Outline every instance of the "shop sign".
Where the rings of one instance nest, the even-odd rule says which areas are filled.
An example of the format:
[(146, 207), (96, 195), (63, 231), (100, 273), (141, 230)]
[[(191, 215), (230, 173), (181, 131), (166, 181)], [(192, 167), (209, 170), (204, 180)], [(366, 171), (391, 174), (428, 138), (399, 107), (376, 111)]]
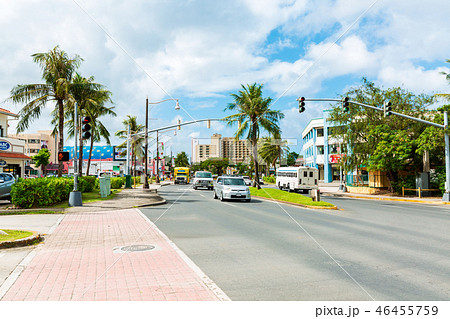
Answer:
[(340, 154), (333, 154), (329, 155), (329, 163), (334, 164), (339, 163), (340, 160), (342, 155)]
[(4, 151), (7, 150), (11, 147), (11, 144), (5, 141), (0, 141), (0, 150)]
[(8, 163), (4, 160), (0, 160), (0, 166), (6, 166), (7, 164)]

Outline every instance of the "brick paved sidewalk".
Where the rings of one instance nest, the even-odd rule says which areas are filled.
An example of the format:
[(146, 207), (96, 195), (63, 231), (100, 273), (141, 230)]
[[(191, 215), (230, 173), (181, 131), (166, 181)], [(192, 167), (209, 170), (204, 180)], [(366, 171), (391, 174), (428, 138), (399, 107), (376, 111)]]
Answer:
[[(51, 236), (50, 235), (42, 246), (37, 248), (37, 254), (5, 295), (2, 300), (119, 300), (131, 301), (150, 300), (229, 300), (227, 296), (182, 253), (176, 246), (136, 209), (122, 209), (124, 210), (93, 212), (80, 212), (67, 214)], [(124, 252), (117, 248), (129, 245), (152, 245), (157, 248), (149, 251)]]

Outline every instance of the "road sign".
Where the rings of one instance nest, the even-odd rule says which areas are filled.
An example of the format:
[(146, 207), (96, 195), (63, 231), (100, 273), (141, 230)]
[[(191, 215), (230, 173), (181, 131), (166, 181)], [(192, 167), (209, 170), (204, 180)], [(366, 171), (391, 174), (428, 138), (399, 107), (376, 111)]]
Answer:
[(0, 166), (6, 166), (7, 164), (8, 163), (4, 160), (0, 160)]

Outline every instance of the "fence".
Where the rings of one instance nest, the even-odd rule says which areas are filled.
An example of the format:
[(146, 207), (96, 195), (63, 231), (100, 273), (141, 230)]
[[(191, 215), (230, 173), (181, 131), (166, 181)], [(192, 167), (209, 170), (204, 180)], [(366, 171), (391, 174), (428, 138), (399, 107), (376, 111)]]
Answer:
[(440, 189), (423, 189), (419, 187), (420, 188), (416, 189), (402, 187), (402, 197), (405, 197), (405, 190), (415, 191), (418, 192), (420, 199), (422, 196), (422, 192), (435, 191), (440, 191)]

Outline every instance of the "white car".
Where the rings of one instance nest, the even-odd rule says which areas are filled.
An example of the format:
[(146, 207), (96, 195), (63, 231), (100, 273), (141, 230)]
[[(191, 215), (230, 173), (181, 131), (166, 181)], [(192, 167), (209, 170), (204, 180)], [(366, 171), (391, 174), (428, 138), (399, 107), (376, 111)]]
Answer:
[(213, 193), (214, 199), (218, 198), (222, 201), (229, 199), (242, 199), (248, 202), (252, 201), (249, 188), (245, 183), (243, 177), (231, 176), (224, 176), (219, 176), (216, 181), (214, 185), (214, 189)]
[(211, 172), (203, 171), (197, 171), (194, 176), (193, 183), (193, 188), (195, 189), (203, 187), (209, 189), (213, 189), (213, 179), (212, 174)]
[(243, 176), (243, 177), (245, 184), (245, 185), (250, 186), (252, 185), (252, 181), (249, 176)]

